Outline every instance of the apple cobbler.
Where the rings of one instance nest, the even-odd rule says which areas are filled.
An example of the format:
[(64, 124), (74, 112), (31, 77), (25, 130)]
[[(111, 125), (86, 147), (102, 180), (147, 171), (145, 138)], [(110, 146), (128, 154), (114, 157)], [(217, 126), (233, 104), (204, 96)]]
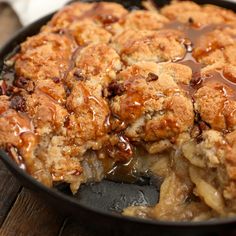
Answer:
[(123, 210), (124, 215), (171, 221), (199, 221), (214, 218), (235, 216), (236, 212), (236, 13), (213, 5), (201, 5), (188, 1), (174, 1), (160, 9), (154, 8), (149, 1), (145, 3), (146, 9), (129, 11), (119, 4), (110, 2), (88, 3), (77, 2), (67, 6), (54, 15), (38, 34), (28, 38), (20, 46), (19, 51), (5, 61), (1, 74), (0, 89), (0, 146), (9, 153), (19, 166), (43, 184), (50, 187), (57, 183), (64, 182), (69, 184), (74, 194), (82, 183), (98, 181), (111, 177), (115, 180), (121, 166), (125, 166), (127, 170), (122, 172), (122, 180), (135, 182), (136, 177), (144, 175), (155, 176), (161, 181), (160, 198), (156, 206), (131, 206)]

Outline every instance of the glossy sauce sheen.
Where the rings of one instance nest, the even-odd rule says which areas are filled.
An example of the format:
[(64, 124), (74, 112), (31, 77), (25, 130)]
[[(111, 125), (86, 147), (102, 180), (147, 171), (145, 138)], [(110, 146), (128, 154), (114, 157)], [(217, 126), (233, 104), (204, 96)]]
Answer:
[[(231, 99), (236, 100), (236, 78), (228, 78), (224, 75), (222, 71), (215, 71), (209, 74), (205, 75), (201, 75), (202, 64), (196, 61), (193, 55), (193, 51), (194, 47), (198, 42), (199, 37), (214, 30), (218, 28), (222, 28), (222, 25), (211, 25), (205, 26), (200, 28), (190, 24), (186, 25), (178, 22), (172, 22), (164, 27), (167, 29), (172, 29), (179, 30), (184, 32), (184, 36), (181, 40), (186, 48), (186, 52), (185, 57), (180, 59), (174, 62), (189, 66), (192, 70), (192, 79), (189, 85), (179, 84), (181, 88), (185, 90), (190, 97), (194, 100), (194, 95), (198, 89), (205, 85), (214, 83), (222, 87), (223, 94)], [(108, 173), (106, 177), (111, 180), (116, 181), (133, 183), (135, 182), (139, 182), (138, 172), (135, 166), (135, 157), (126, 163), (120, 164), (115, 165)], [(134, 94), (130, 93), (128, 103), (122, 104), (124, 110), (129, 110), (133, 115), (135, 119), (139, 115), (137, 112), (140, 112), (141, 109), (134, 109), (138, 107), (142, 107), (144, 100), (136, 93)], [(206, 49), (206, 53), (209, 51)], [(129, 107), (129, 109), (126, 108)]]
[(119, 182), (132, 183), (136, 183), (139, 179), (139, 178), (136, 173), (135, 162), (135, 158), (131, 158), (127, 163), (122, 164), (114, 165), (112, 169), (107, 173), (106, 178), (113, 181)]
[[(9, 146), (8, 151), (11, 155), (12, 158), (18, 163), (21, 168), (26, 169), (24, 162), (26, 162), (25, 157), (26, 159), (30, 158), (31, 150), (35, 145), (36, 143), (36, 135), (34, 134), (34, 130), (33, 125), (31, 121), (25, 114), (21, 113), (17, 113), (13, 110), (9, 110), (9, 111), (2, 114), (1, 118), (7, 119), (9, 123), (7, 127), (11, 130), (13, 131), (14, 135), (11, 139), (15, 147), (11, 146)], [(24, 156), (24, 158), (16, 151), (16, 147), (18, 149), (20, 153)]]
[[(185, 57), (175, 62), (189, 66), (192, 70), (192, 79), (189, 85), (185, 85), (181, 84), (180, 86), (192, 97), (196, 91), (201, 87), (209, 83), (216, 83), (214, 82), (220, 83), (227, 87), (233, 89), (233, 93), (229, 96), (235, 100), (236, 96), (236, 79), (228, 75), (228, 76), (221, 71), (215, 71), (203, 76), (201, 74), (202, 65), (196, 61), (193, 55), (193, 51), (196, 44), (197, 45), (200, 37), (216, 29), (222, 29), (228, 26), (216, 25), (211, 25), (205, 26), (200, 28), (190, 24), (186, 25), (178, 22), (172, 22), (165, 27), (168, 29), (172, 29), (181, 30), (184, 34), (186, 38), (183, 39), (183, 42), (186, 48), (186, 52)], [(210, 49), (206, 48), (204, 53), (208, 53)]]
[[(181, 58), (174, 62), (183, 64), (188, 66), (192, 69), (193, 75), (190, 85), (185, 85), (181, 84), (180, 86), (194, 99), (194, 93), (201, 87), (205, 84), (214, 82), (216, 81), (232, 89), (232, 93), (226, 95), (232, 99), (236, 99), (235, 91), (236, 87), (236, 83), (234, 83), (232, 78), (229, 80), (221, 71), (212, 73), (207, 76), (201, 76), (201, 71), (202, 65), (195, 60), (192, 53), (195, 46), (200, 36), (212, 31), (218, 27), (222, 27), (223, 26), (211, 25), (199, 28), (191, 24), (187, 25), (176, 22), (173, 22), (165, 26), (166, 29), (175, 29), (184, 32), (183, 39), (182, 37), (181, 42), (185, 45), (186, 49), (186, 53), (184, 58)], [(107, 178), (115, 181), (130, 182), (136, 182), (139, 178), (133, 173), (136, 173), (135, 164), (135, 158), (134, 158), (124, 163), (120, 163), (107, 169)], [(140, 96), (136, 93), (131, 91), (129, 95), (129, 101), (122, 104), (124, 110), (131, 110), (134, 119), (138, 116), (141, 109), (146, 99)], [(96, 103), (103, 108), (105, 106), (93, 96), (86, 91), (84, 91), (84, 95), (87, 99), (86, 104), (92, 103)], [(29, 132), (33, 133), (32, 128), (27, 125), (27, 129), (23, 129), (24, 125), (16, 125), (16, 131), (17, 129), (16, 135), (18, 135), (25, 132)], [(71, 60), (68, 71), (66, 74), (66, 76), (73, 67), (75, 63), (75, 59), (78, 54), (82, 48), (80, 47), (75, 50)], [(121, 149), (129, 154), (132, 152), (132, 148), (128, 143), (121, 139), (120, 145), (125, 147)], [(96, 3), (94, 8), (87, 12), (86, 12), (84, 16), (81, 16), (81, 19), (89, 15), (93, 15), (95, 10), (98, 11)], [(117, 19), (99, 19), (105, 24), (114, 23)], [(105, 129), (109, 129), (110, 124), (109, 116), (104, 125)], [(93, 118), (97, 115), (95, 111), (91, 107), (90, 111)], [(5, 93), (6, 87), (5, 82), (2, 85), (3, 94)], [(125, 119), (127, 117), (121, 117)]]

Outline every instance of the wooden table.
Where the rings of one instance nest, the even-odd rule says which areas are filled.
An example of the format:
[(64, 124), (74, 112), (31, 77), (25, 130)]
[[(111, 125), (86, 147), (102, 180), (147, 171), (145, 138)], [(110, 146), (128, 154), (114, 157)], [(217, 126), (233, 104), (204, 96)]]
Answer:
[[(36, 195), (20, 185), (20, 184), (5, 167), (0, 160), (0, 236), (52, 236), (56, 235), (65, 236), (71, 235), (86, 236), (93, 236), (95, 233), (81, 227), (75, 220), (68, 218), (57, 212), (45, 203)], [(0, 48), (21, 26), (21, 25), (13, 11), (5, 4), (0, 3)]]

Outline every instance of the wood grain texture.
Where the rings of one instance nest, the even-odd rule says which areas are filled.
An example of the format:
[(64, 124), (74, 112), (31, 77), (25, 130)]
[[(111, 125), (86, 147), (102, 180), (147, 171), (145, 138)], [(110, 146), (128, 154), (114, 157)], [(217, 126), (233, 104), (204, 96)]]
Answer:
[[(56, 212), (56, 211), (46, 204), (43, 199), (39, 199), (28, 190), (24, 189), (20, 191), (22, 188), (18, 182), (7, 169), (0, 160), (0, 236), (57, 236), (58, 234), (61, 236), (93, 236), (98, 235), (88, 229), (85, 229), (79, 226), (77, 222), (71, 219), (65, 221), (64, 217)], [(0, 2), (0, 48), (21, 26), (17, 17), (11, 8), (6, 4)]]
[[(43, 200), (39, 199), (33, 195), (30, 191), (23, 189), (23, 191), (19, 193), (21, 187), (17, 180), (14, 178), (0, 160), (0, 232), (0, 236), (15, 236), (13, 235), (32, 236), (36, 235), (51, 236), (57, 235), (64, 220), (64, 217), (60, 215), (44, 203)], [(11, 8), (6, 4), (0, 2), (0, 20), (1, 24), (0, 29), (0, 48), (21, 26), (17, 17)]]
[(18, 196), (16, 201), (10, 211), (0, 230), (0, 236), (45, 236), (51, 236), (58, 235), (59, 232), (64, 220), (63, 216), (55, 212), (55, 210), (53, 209), (40, 199), (34, 195), (28, 189), (23, 189)]
[(7, 169), (2, 162), (1, 160), (0, 163), (0, 226), (1, 226), (8, 213), (14, 202), (20, 189), (20, 185), (18, 182)]
[[(0, 162), (0, 226), (1, 226), (6, 216), (15, 200), (20, 189), (20, 185), (16, 179), (14, 178), (1, 161)], [(4, 3), (0, 3), (0, 20), (1, 24), (0, 29), (0, 47), (5, 43), (7, 39), (13, 35), (21, 26), (18, 19), (13, 11), (8, 5)]]

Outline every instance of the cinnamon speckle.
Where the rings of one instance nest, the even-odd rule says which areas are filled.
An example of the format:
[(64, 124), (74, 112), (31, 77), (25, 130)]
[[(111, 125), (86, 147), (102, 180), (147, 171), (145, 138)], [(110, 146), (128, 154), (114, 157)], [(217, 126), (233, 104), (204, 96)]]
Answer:
[(189, 24), (193, 24), (194, 22), (193, 18), (191, 17), (190, 16), (188, 20)]
[(81, 81), (85, 80), (85, 77), (83, 75), (81, 70), (79, 69), (78, 69), (73, 73), (75, 74), (73, 74), (76, 79), (76, 80)]
[(109, 97), (113, 97), (117, 95), (120, 96), (125, 92), (125, 88), (124, 85), (115, 81), (113, 81), (109, 84), (108, 89), (108, 95)]
[(55, 77), (52, 79), (54, 83), (60, 83), (60, 78), (59, 77)]
[(24, 112), (26, 109), (26, 104), (25, 100), (22, 95), (18, 94), (14, 95), (11, 99), (11, 105), (10, 105), (12, 109), (16, 109), (14, 110), (19, 111)]
[(149, 73), (147, 79), (146, 77), (147, 82), (155, 81), (158, 80), (158, 75), (157, 75), (153, 73)]

